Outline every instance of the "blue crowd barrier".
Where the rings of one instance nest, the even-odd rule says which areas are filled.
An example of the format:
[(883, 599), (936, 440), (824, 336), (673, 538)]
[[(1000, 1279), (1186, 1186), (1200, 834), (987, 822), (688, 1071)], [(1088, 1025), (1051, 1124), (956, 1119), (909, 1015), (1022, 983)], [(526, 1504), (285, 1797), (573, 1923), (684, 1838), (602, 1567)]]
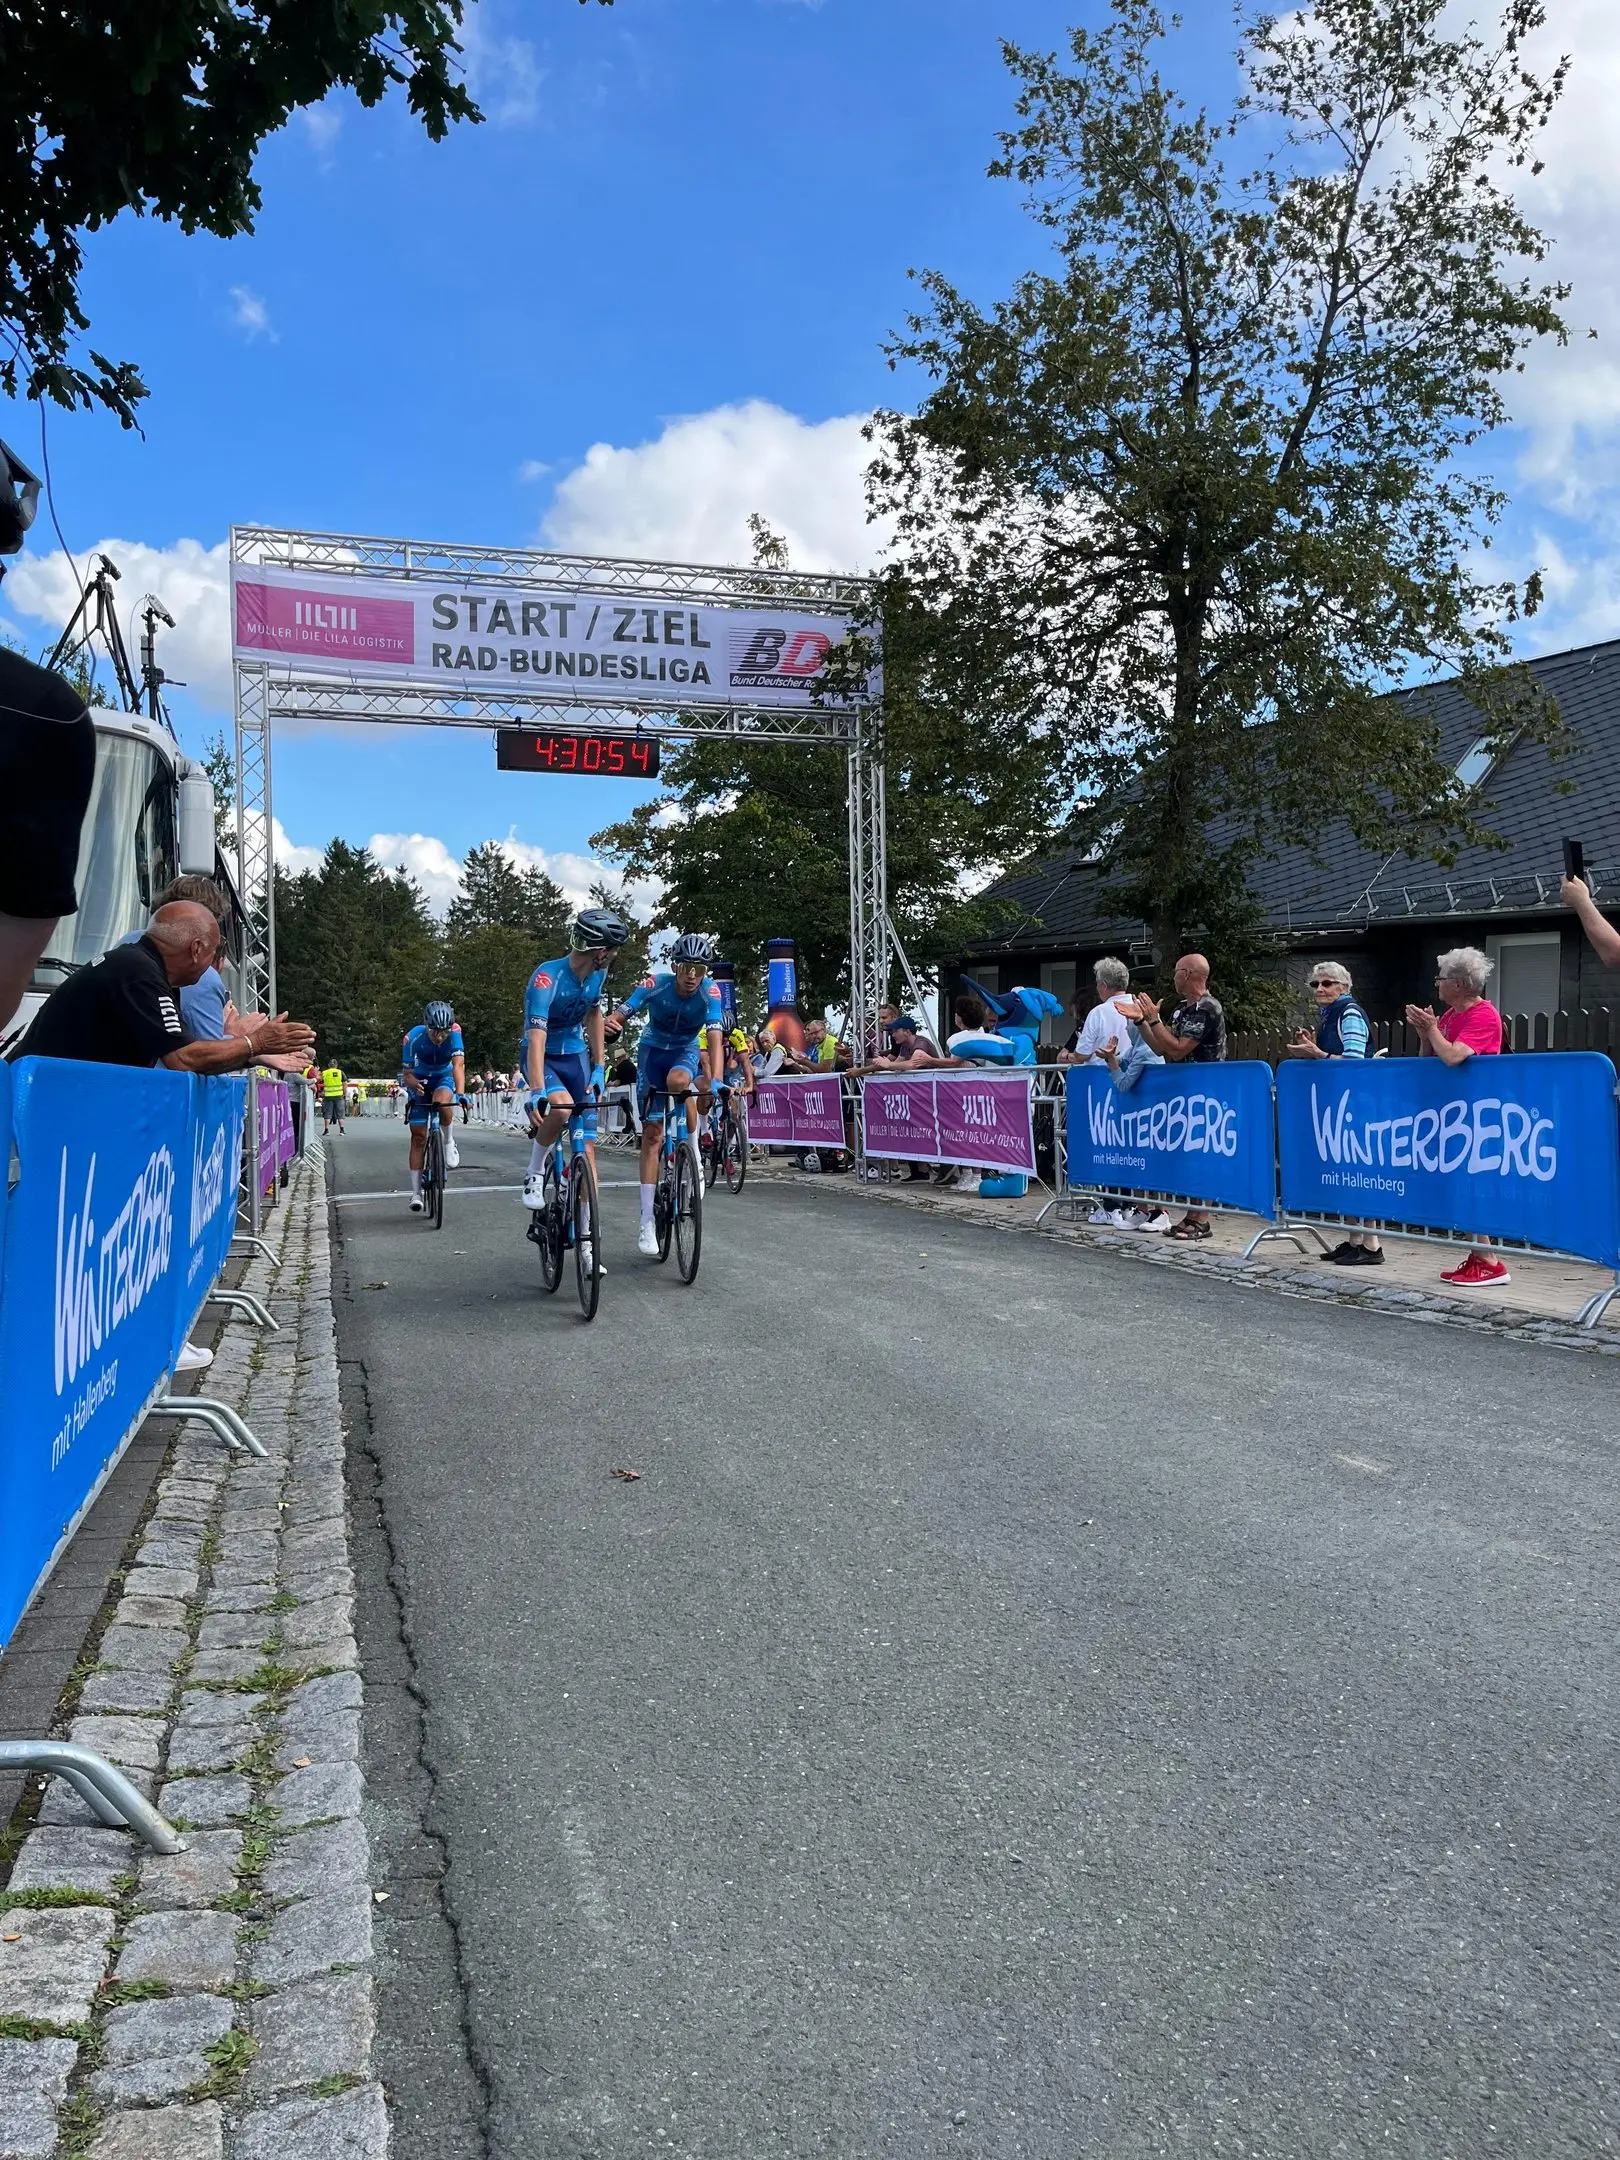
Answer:
[(1593, 1052), (1475, 1057), (1454, 1068), (1434, 1058), (1288, 1063), (1276, 1076), (1281, 1198), (1284, 1216), (1324, 1214), (1524, 1243), (1620, 1268), (1620, 1127), (1616, 1113), (1616, 1069), (1609, 1059)]
[(0, 1126), (18, 1165), (0, 1236), (0, 1650), (170, 1376), (179, 1347), (223, 1267), (236, 1221), (246, 1081), (51, 1060), (0, 1067)]
[(1095, 1062), (1069, 1068), (1066, 1086), (1066, 1178), (1070, 1189), (1164, 1195), (1192, 1203), (1240, 1210), (1271, 1220), (1275, 1218), (1276, 1182), (1272, 1070), (1264, 1061), (1149, 1066), (1129, 1091), (1117, 1090), (1107, 1066)]

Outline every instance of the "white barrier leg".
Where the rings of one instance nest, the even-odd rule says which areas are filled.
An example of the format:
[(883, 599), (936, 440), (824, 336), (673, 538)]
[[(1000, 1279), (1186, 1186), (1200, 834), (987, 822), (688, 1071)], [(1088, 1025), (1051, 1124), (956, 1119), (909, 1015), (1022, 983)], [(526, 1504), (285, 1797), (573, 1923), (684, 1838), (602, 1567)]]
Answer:
[(257, 1298), (245, 1291), (216, 1288), (208, 1294), (205, 1303), (220, 1304), (245, 1313), (255, 1324), (278, 1332), (282, 1325)]
[(160, 1855), (174, 1855), (187, 1849), (181, 1836), (114, 1765), (90, 1749), (74, 1743), (51, 1741), (0, 1741), (0, 1769), (47, 1772), (65, 1777), (104, 1825), (129, 1829)]
[(231, 1245), (241, 1244), (248, 1245), (259, 1255), (266, 1259), (278, 1271), (282, 1264), (281, 1256), (266, 1241), (254, 1234), (242, 1232), (232, 1234)]
[(158, 1414), (199, 1421), (207, 1425), (228, 1448), (241, 1450), (262, 1459), (267, 1458), (267, 1452), (248, 1426), (230, 1406), (220, 1401), (189, 1395), (165, 1395), (154, 1401), (148, 1414)]

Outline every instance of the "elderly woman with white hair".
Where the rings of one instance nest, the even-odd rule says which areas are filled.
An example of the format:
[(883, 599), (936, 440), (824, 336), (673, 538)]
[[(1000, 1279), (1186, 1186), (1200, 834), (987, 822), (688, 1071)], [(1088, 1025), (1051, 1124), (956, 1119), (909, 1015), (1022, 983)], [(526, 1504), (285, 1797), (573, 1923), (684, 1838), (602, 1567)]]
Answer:
[[(1352, 994), (1353, 980), (1349, 970), (1341, 962), (1325, 961), (1312, 966), (1308, 986), (1319, 1007), (1316, 1033), (1301, 1029), (1289, 1045), (1292, 1054), (1317, 1059), (1365, 1060), (1370, 1054), (1370, 1024), (1368, 1015)], [(1365, 1229), (1349, 1233), (1326, 1257), (1340, 1266), (1382, 1266), (1386, 1260), (1377, 1230)]]
[[(1421, 1054), (1434, 1056), (1453, 1068), (1475, 1056), (1500, 1054), (1504, 1030), (1500, 1012), (1484, 995), (1494, 964), (1477, 948), (1463, 947), (1441, 954), (1436, 964), (1436, 988), (1444, 1010), (1437, 1015), (1432, 1008), (1407, 1005), (1405, 1018), (1421, 1037)], [(1442, 1280), (1456, 1287), (1504, 1286), (1511, 1280), (1507, 1266), (1484, 1245), (1472, 1248), (1459, 1268), (1442, 1272)]]

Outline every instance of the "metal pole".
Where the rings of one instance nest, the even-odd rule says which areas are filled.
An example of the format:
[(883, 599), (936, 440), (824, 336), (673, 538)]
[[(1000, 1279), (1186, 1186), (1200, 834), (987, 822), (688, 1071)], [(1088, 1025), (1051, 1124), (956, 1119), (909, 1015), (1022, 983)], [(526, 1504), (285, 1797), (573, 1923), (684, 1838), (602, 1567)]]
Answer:
[(267, 669), (237, 663), (234, 669), (236, 697), (236, 797), (238, 886), (245, 919), (243, 971), (247, 1009), (274, 1012), (276, 1008), (269, 697)]
[(249, 1235), (256, 1239), (261, 1229), (263, 1197), (260, 1188), (259, 1159), (259, 1086), (257, 1069), (253, 1068), (248, 1074), (248, 1112), (246, 1124), (247, 1149), (246, 1160), (250, 1196), (249, 1211)]

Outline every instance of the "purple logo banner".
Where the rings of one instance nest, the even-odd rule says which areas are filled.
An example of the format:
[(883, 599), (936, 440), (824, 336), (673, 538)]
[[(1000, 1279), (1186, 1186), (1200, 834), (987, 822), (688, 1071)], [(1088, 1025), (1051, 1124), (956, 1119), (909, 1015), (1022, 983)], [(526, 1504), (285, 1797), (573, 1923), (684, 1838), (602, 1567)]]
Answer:
[(258, 1086), (258, 1124), (257, 1147), (259, 1187), (261, 1193), (269, 1188), (282, 1166), (293, 1159), (295, 1146), (290, 1104), (290, 1091), (287, 1082), (269, 1082), (261, 1080)]
[(862, 1096), (867, 1154), (881, 1158), (936, 1162), (941, 1160), (933, 1080), (916, 1077), (896, 1076), (892, 1078), (869, 1078), (863, 1083)]
[(836, 1075), (825, 1079), (801, 1078), (789, 1084), (793, 1144), (805, 1146), (826, 1146), (841, 1150), (844, 1144), (844, 1127), (841, 1102), (841, 1087)]
[(824, 1079), (808, 1076), (759, 1080), (749, 1112), (750, 1139), (763, 1145), (843, 1148), (844, 1134), (839, 1080), (831, 1075)]
[(1036, 1173), (1030, 1083), (1028, 1076), (981, 1073), (941, 1076), (934, 1081), (941, 1159), (997, 1171)]

